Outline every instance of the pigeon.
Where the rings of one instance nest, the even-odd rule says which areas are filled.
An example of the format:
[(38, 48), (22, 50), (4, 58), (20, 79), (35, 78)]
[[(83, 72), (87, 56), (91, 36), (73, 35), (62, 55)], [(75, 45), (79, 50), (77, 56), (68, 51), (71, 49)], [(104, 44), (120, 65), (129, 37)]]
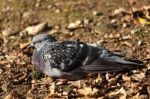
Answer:
[(143, 65), (142, 63), (126, 60), (120, 55), (119, 55), (108, 50), (103, 47), (85, 43), (77, 41), (58, 41), (53, 37), (51, 35), (45, 34), (40, 34), (33, 37), (33, 39), (31, 45), (33, 47), (37, 50), (33, 52), (32, 60), (35, 67), (38, 71), (52, 77), (65, 79), (76, 80), (84, 78), (87, 74), (92, 73), (100, 73), (115, 72), (119, 70), (130, 70), (135, 69)]

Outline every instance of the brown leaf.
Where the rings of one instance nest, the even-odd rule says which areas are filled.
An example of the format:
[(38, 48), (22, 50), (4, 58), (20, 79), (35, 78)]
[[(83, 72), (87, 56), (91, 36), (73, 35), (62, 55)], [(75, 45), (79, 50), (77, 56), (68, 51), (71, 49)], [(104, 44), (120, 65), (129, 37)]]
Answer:
[(8, 94), (8, 95), (3, 98), (6, 99), (15, 99), (14, 95), (13, 97), (12, 94)]
[(121, 95), (120, 99), (126, 99), (127, 95), (126, 92), (123, 87), (121, 88), (117, 91), (111, 92), (110, 91), (109, 96), (113, 96), (121, 94)]
[(122, 75), (123, 82), (124, 81), (129, 81), (127, 82), (131, 81), (131, 78), (125, 75)]
[(78, 90), (79, 93), (85, 96), (91, 96), (95, 95), (98, 91), (98, 89), (94, 88), (93, 89), (89, 87), (85, 87), (83, 88)]
[(147, 89), (148, 94), (150, 95), (150, 86), (148, 86)]
[(23, 49), (27, 47), (31, 42), (27, 42), (29, 43), (21, 43), (20, 45), (20, 49)]
[(113, 13), (113, 15), (117, 15), (123, 13), (129, 14), (130, 13), (123, 8), (117, 8), (119, 9), (115, 9)]
[(41, 23), (34, 26), (30, 26), (26, 28), (23, 32), (28, 32), (26, 33), (34, 35), (42, 31), (46, 28), (48, 24), (45, 22), (43, 23)]
[(50, 89), (50, 94), (54, 94), (55, 92), (55, 83), (52, 83)]
[(137, 81), (141, 81), (144, 77), (145, 79), (145, 73), (140, 72), (142, 73), (132, 75), (131, 78)]

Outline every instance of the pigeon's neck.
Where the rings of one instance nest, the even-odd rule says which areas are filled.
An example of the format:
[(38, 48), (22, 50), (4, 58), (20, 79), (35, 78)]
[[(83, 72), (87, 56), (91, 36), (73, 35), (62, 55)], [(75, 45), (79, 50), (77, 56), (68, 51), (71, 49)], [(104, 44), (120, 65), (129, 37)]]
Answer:
[(37, 48), (37, 52), (39, 52), (46, 44), (47, 43), (49, 42), (42, 42), (42, 43), (37, 45), (36, 50)]

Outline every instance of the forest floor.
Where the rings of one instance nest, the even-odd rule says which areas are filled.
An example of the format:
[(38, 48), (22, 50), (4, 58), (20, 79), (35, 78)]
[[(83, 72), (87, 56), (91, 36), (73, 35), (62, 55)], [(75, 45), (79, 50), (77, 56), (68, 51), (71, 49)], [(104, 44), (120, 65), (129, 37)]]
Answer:
[[(150, 95), (150, 27), (149, 29), (150, 21), (150, 1), (148, 0), (127, 0), (131, 2), (128, 2), (125, 0), (0, 0), (0, 98), (9, 99), (26, 99), (36, 99), (63, 98), (83, 98), (116, 99), (118, 98), (123, 99), (129, 98), (130, 99), (148, 99)], [(55, 37), (59, 40), (79, 40), (86, 43), (92, 43), (103, 46), (109, 49), (114, 52), (118, 52), (123, 54), (128, 59), (133, 59), (142, 61), (144, 63), (144, 67), (142, 68), (126, 72), (119, 72), (94, 75), (90, 75), (85, 79), (77, 81), (70, 81), (65, 85), (56, 85), (56, 80), (43, 74), (38, 73), (31, 62), (31, 57), (32, 53), (25, 48), (30, 43), (33, 36), (41, 32), (45, 32)]]

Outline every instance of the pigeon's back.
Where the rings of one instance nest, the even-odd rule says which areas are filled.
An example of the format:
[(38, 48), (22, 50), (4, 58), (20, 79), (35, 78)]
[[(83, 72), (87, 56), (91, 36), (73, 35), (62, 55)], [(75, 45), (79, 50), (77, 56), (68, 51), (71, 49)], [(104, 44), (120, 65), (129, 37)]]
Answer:
[(56, 68), (58, 68), (65, 72), (71, 71), (78, 68), (80, 65), (81, 67), (84, 60), (85, 60), (88, 55), (88, 46), (84, 43), (75, 42), (69, 41), (58, 42), (60, 41), (52, 43), (46, 45), (43, 49), (40, 50), (42, 50), (42, 54), (41, 56), (43, 60), (43, 62), (49, 62), (51, 67)]

